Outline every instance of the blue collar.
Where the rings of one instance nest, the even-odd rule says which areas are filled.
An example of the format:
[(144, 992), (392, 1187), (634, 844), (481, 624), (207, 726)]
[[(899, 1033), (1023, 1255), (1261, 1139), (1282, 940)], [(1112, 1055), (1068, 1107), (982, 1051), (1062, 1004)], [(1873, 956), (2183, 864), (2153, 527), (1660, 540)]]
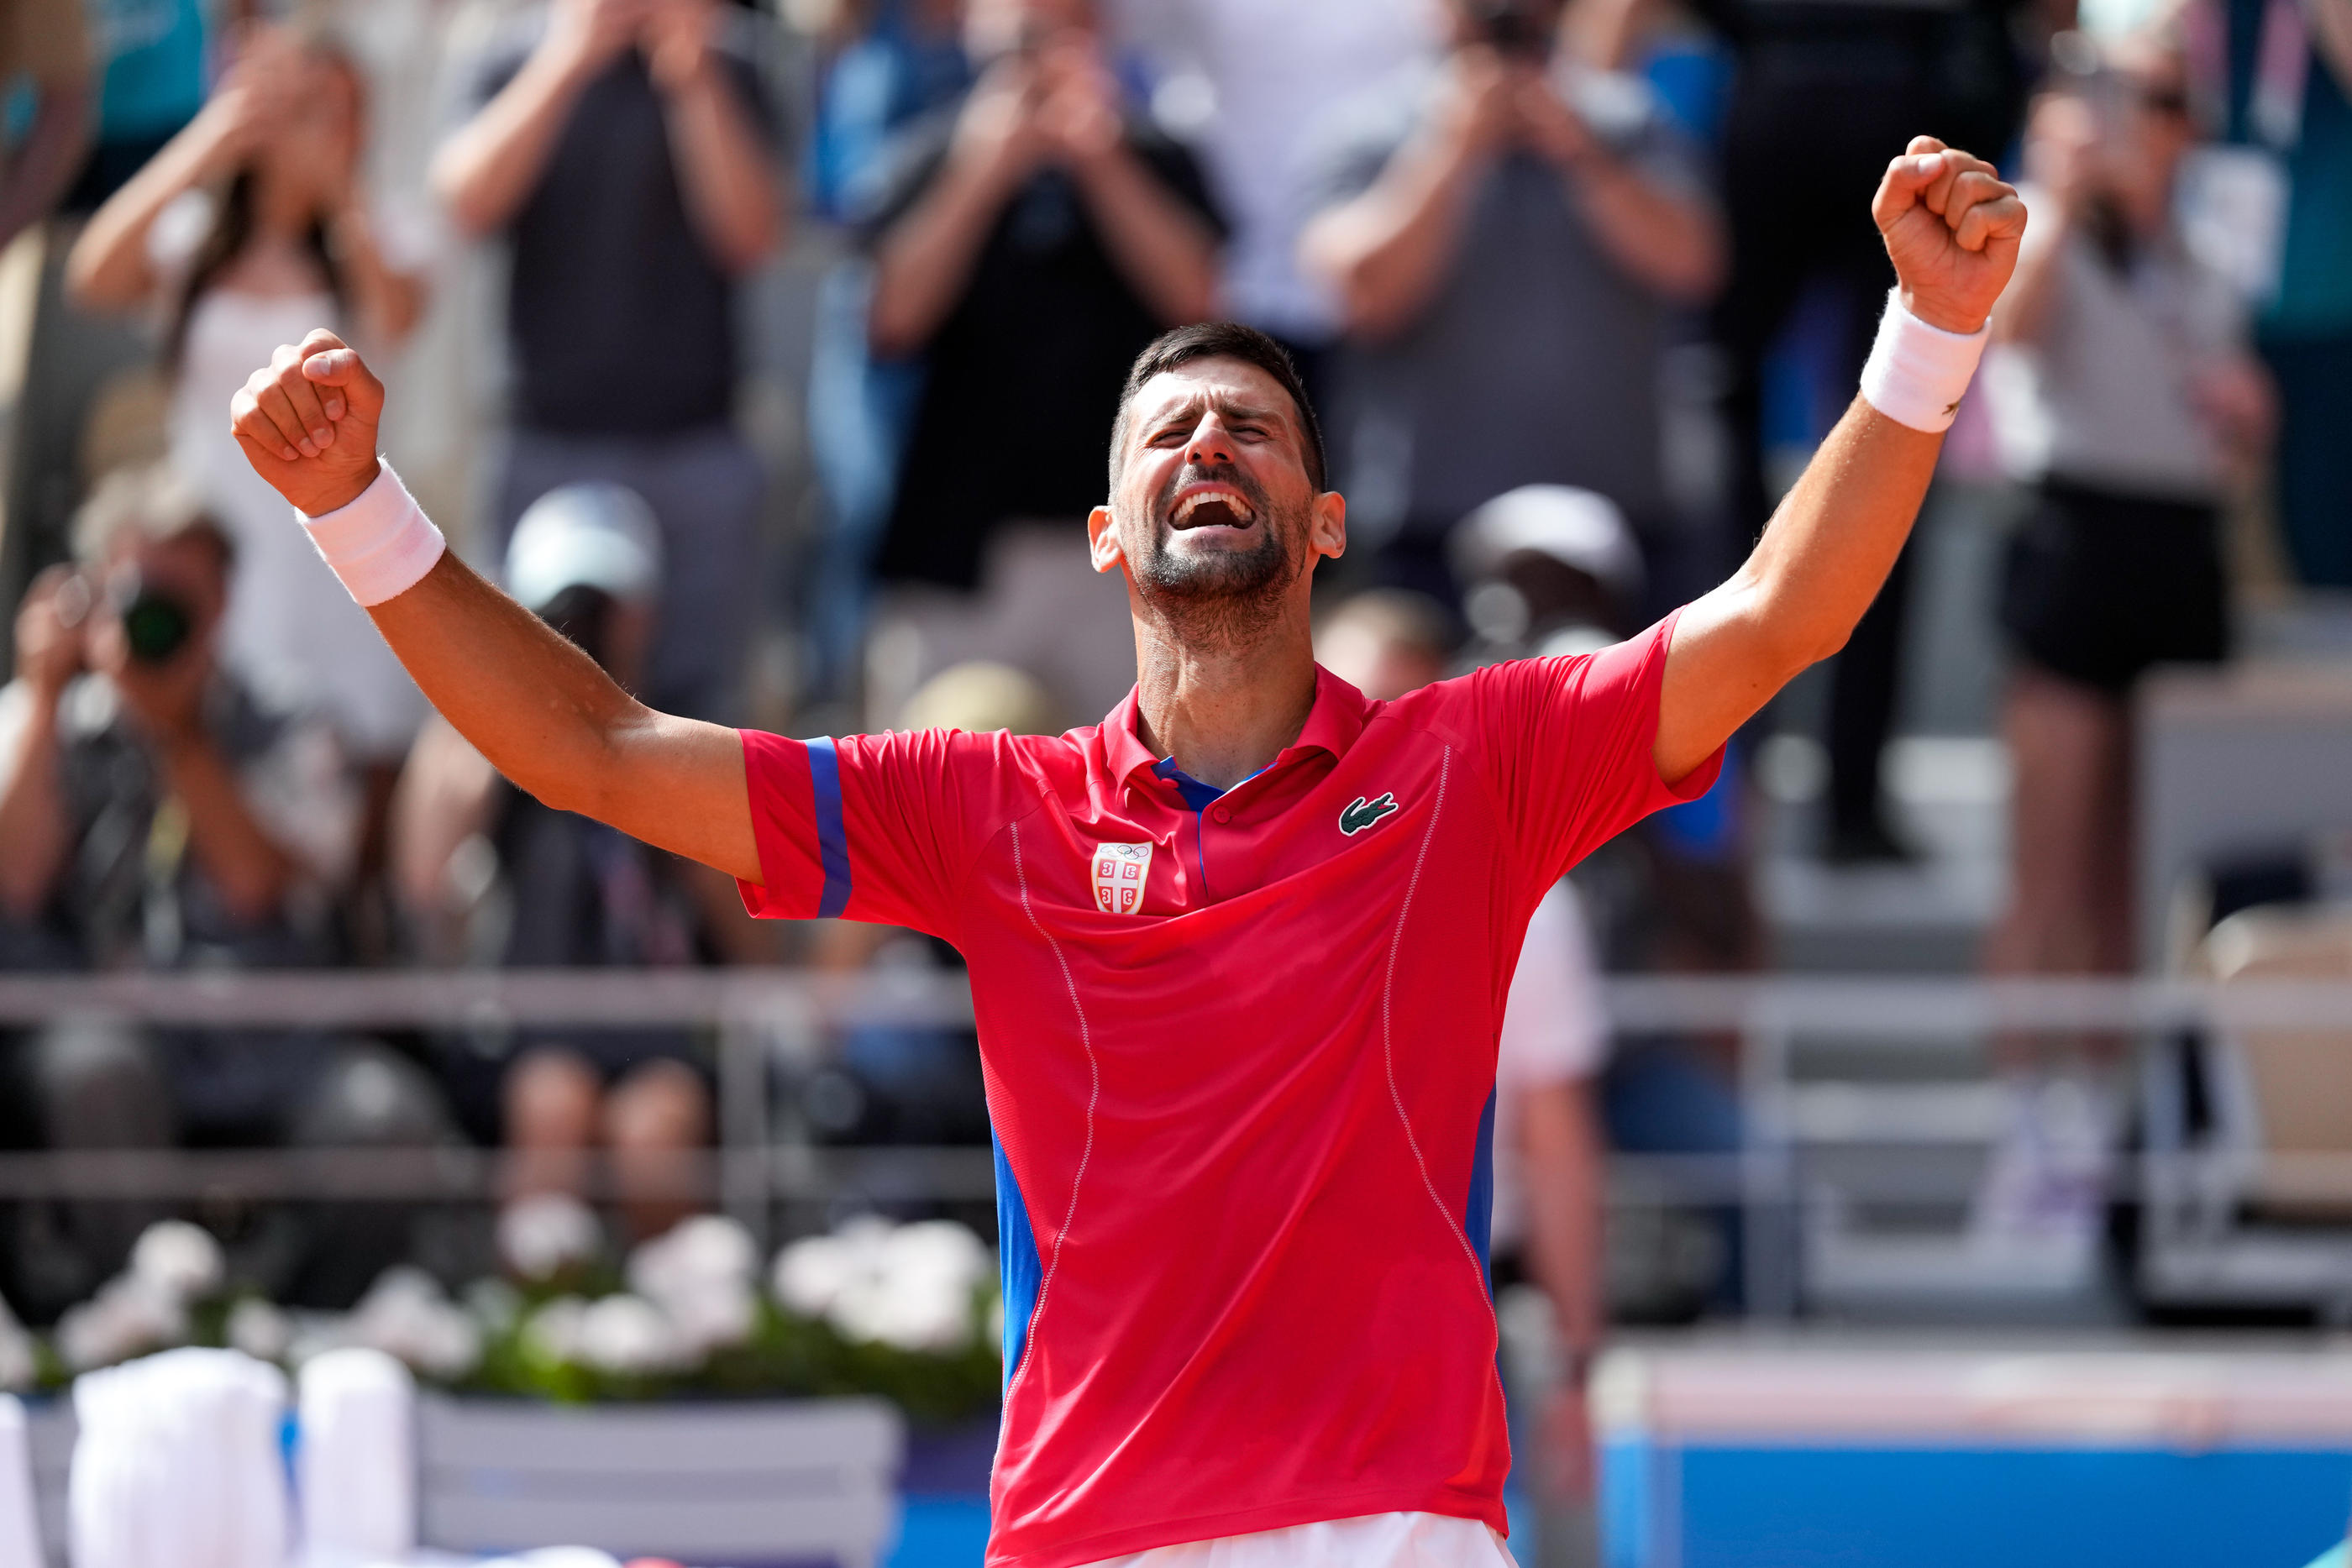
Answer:
[(1187, 806), (1198, 813), (1226, 792), (1193, 778), (1181, 769), (1171, 757), (1161, 759), (1153, 766), (1153, 771), (1159, 777), (1173, 784)]

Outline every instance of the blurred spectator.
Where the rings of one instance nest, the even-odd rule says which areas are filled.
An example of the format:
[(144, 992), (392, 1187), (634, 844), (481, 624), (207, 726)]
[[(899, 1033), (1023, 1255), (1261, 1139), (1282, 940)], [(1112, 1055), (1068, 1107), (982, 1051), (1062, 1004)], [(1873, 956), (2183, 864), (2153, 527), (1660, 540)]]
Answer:
[[(1457, 527), (1449, 542), (1453, 570), (1466, 588), (1465, 610), (1475, 637), (1467, 656), (1480, 662), (1529, 653), (1553, 657), (1592, 652), (1636, 631), (1645, 591), (1644, 564), (1631, 528), (1619, 510), (1597, 493), (1539, 484), (1512, 490), (1478, 507)], [(1594, 896), (1594, 920), (1614, 967), (1678, 972), (1748, 971), (1762, 964), (1762, 932), (1750, 882), (1737, 737), (1723, 776), (1704, 797), (1663, 810), (1591, 856), (1581, 873)]]
[[(1986, 953), (1993, 972), (2126, 973), (2132, 966), (2134, 774), (2129, 696), (2139, 676), (2157, 664), (2219, 661), (2228, 642), (2226, 588), (2218, 538), (2220, 504), (2252, 473), (2273, 421), (2270, 386), (2248, 352), (2242, 311), (2230, 282), (2191, 256), (2176, 219), (2175, 176), (2197, 136), (2179, 50), (2144, 36), (2110, 47), (2105, 66), (2036, 103), (2025, 150), (2034, 224), (1992, 326), (1997, 347), (1987, 382), (2007, 463), (2039, 491), (2039, 503), (2011, 544), (2000, 613), (2015, 647), (2003, 720), (2014, 768), (2011, 902)], [(2007, 1122), (1971, 1215), (1979, 1245), (2042, 1250), (2086, 1268), (2100, 1229), (2113, 1116), (2087, 1081), (2011, 1072)]]
[[(262, 698), (216, 658), (234, 552), (227, 536), (190, 488), (161, 469), (119, 473), (102, 486), (76, 520), (80, 569), (56, 568), (38, 579), (17, 614), (18, 677), (0, 694), (0, 958), (13, 966), (103, 969), (289, 967), (328, 958), (327, 897), (349, 867), (355, 807), (330, 727)], [(29, 1094), (48, 1141), (63, 1148), (162, 1146), (173, 1142), (427, 1143), (446, 1131), (438, 1102), (417, 1070), (377, 1048), (261, 1031), (136, 1030), (66, 1023), (43, 1031), (28, 1051)], [(37, 1292), (85, 1291), (115, 1266), (146, 1214), (95, 1204), (60, 1221), (56, 1255), (26, 1239)]]
[(425, 706), (397, 661), (288, 517), (284, 501), (253, 472), (222, 413), (256, 368), (318, 326), (351, 333), (362, 343), (396, 344), (422, 312), (425, 288), (415, 261), (387, 255), (359, 184), (366, 113), (362, 82), (350, 60), (315, 34), (271, 28), (248, 35), (231, 69), (204, 110), (94, 215), (68, 258), (68, 288), (83, 308), (118, 312), (153, 306), (164, 318), (171, 460), (234, 538), (239, 568), (221, 631), (222, 655), (249, 682), (297, 690), (338, 728), (347, 752), (371, 771), (371, 827)]
[(15, 0), (0, 16), (0, 94), (13, 95), (22, 87), (31, 96), (30, 121), (20, 129), (11, 125), (4, 160), (0, 160), (0, 248), (54, 207), (75, 176), (92, 136), (93, 65), (79, 0)]
[(882, 169), (888, 140), (902, 125), (960, 98), (971, 86), (971, 66), (962, 45), (963, 0), (881, 0), (859, 33), (843, 42), (824, 69), (818, 94), (818, 108), (803, 162), (806, 199), (814, 211), (832, 219), (850, 219), (874, 199), (871, 183)]
[(212, 5), (202, 0), (104, 0), (84, 5), (98, 58), (100, 89), (94, 143), (64, 204), (71, 213), (93, 212), (194, 117), (205, 100), (207, 53), (220, 30), (250, 20), (257, 11), (254, 0), (229, 0)]
[[(924, 355), (928, 371), (877, 570), (896, 590), (881, 630), (868, 700), (877, 713), (894, 713), (929, 673), (971, 658), (992, 658), (1030, 669), (1072, 713), (1108, 708), (1132, 682), (1132, 633), (1124, 596), (1093, 572), (1079, 520), (1105, 497), (1103, 436), (1131, 360), (1163, 328), (1212, 313), (1219, 227), (1192, 155), (1129, 108), (1097, 34), (1091, 0), (974, 0), (966, 42), (982, 74), (961, 106), (910, 127), (898, 141), (871, 233), (877, 270), (868, 331), (878, 356)], [(1012, 411), (1019, 417), (975, 417), (975, 411)]]
[[(423, 926), (427, 957), (537, 968), (609, 966), (665, 967), (766, 955), (750, 928), (727, 879), (642, 844), (586, 818), (553, 810), (509, 785), (446, 721), (434, 717), (419, 738), (394, 800), (394, 870), (406, 909)], [(603, 1144), (617, 1155), (625, 1187), (634, 1171), (656, 1183), (675, 1176), (677, 1156), (709, 1141), (711, 1112), (704, 1060), (690, 1030), (646, 1028), (524, 1030), (489, 1096), (474, 1093), (472, 1061), (456, 1061), (460, 1103), (495, 1096), (507, 1144), (529, 1156), (515, 1195), (585, 1189), (585, 1151)], [(658, 632), (655, 620), (667, 563), (657, 523), (643, 500), (615, 485), (584, 484), (562, 486), (534, 502), (514, 531), (504, 570), (509, 591), (627, 687), (635, 685)], [(684, 1210), (674, 1198), (638, 1196), (623, 1203), (634, 1232), (647, 1237), (667, 1228)]]
[(2037, 103), (2025, 148), (2035, 225), (1993, 323), (1997, 347), (1988, 386), (2009, 467), (2039, 490), (2039, 504), (2012, 543), (2000, 613), (2016, 648), (2004, 719), (2015, 768), (2012, 903), (1988, 956), (1996, 971), (2125, 972), (2130, 966), (2130, 688), (2155, 664), (2216, 661), (2225, 653), (2227, 601), (2217, 533), (2219, 506), (2251, 476), (2268, 435), (2273, 406), (2266, 380), (2248, 352), (2244, 317), (2229, 282), (2190, 256), (2174, 217), (2175, 174), (2196, 136), (2178, 50), (2140, 39), (2111, 47), (2109, 67)]
[(663, 602), (645, 674), (647, 700), (667, 711), (723, 719), (735, 711), (758, 602), (756, 525), (766, 483), (756, 456), (732, 426), (738, 365), (733, 282), (772, 255), (784, 225), (773, 120), (754, 64), (750, 16), (716, 0), (556, 0), (534, 43), (498, 50), (479, 76), (477, 113), (446, 142), (435, 162), (434, 183), (463, 232), (511, 238), (508, 323), (515, 357), (515, 426), (498, 493), (493, 544), (501, 550), (525, 507), (558, 486), (593, 479), (625, 486), (650, 505), (664, 535)]
[(1436, 8), (1421, 0), (1129, 0), (1116, 7), (1119, 33), (1145, 51), (1162, 70), (1154, 107), (1197, 138), (1219, 205), (1233, 226), (1223, 266), (1223, 313), (1275, 334), (1289, 349), (1319, 402), (1324, 358), (1340, 329), (1337, 307), (1328, 288), (1301, 273), (1296, 254), (1307, 195), (1309, 132), (1336, 106), (1396, 75), (1441, 42)]
[[(1775, 501), (1765, 441), (1767, 364), (1798, 326), (1819, 340), (1822, 401), (1840, 412), (1853, 393), (1893, 274), (1869, 212), (1869, 197), (1889, 160), (1923, 131), (1993, 159), (2011, 146), (2024, 90), (2023, 50), (2049, 34), (2047, 16), (2073, 16), (2073, 0), (1864, 0), (1830, 5), (1760, 0), (1694, 0), (1691, 7), (1728, 39), (1737, 59), (1722, 140), (1723, 183), (1730, 233), (1730, 281), (1715, 311), (1716, 336), (1728, 357), (1725, 411), (1732, 446), (1732, 512), (1742, 547), (1762, 531)], [(1850, 863), (1909, 856), (1882, 817), (1879, 763), (1894, 714), (1914, 550), (1906, 550), (1831, 669), (1828, 859)], [(1586, 0), (1592, 12), (1626, 16), (1616, 27), (1597, 15), (1588, 33), (1628, 47), (1643, 30), (1635, 16), (1656, 8), (1655, 0)]]
[(1382, 578), (1454, 601), (1443, 538), (1454, 521), (1496, 494), (1529, 483), (1570, 483), (1595, 490), (1645, 524), (1665, 509), (1656, 392), (1667, 305), (1707, 298), (1723, 273), (1720, 226), (1693, 155), (1640, 82), (1584, 68), (1554, 52), (1557, 0), (1454, 0), (1450, 54), (1335, 118), (1315, 174), (1318, 207), (1301, 242), (1304, 264), (1337, 288), (1349, 338), (1335, 366), (1333, 451), (1362, 541), (1383, 550)]
[[(807, 419), (811, 455), (828, 507), (805, 608), (816, 663), (813, 685), (828, 697), (853, 689), (870, 604), (874, 558), (889, 516), (900, 459), (923, 385), (919, 357), (878, 361), (867, 340), (873, 278), (871, 257), (856, 254), (834, 267), (819, 286), (813, 335)], [(845, 45), (823, 75), (815, 122), (804, 163), (810, 204), (824, 216), (847, 222), (876, 207), (891, 139), (902, 127), (959, 100), (971, 86), (971, 65), (962, 45), (962, 0), (886, 0), (866, 31)]]
[(2275, 290), (2259, 321), (2257, 341), (2281, 393), (2275, 502), (2288, 553), (2302, 581), (2316, 588), (2352, 589), (2352, 444), (2343, 435), (2352, 425), (2352, 0), (2191, 0), (2184, 6), (2195, 92), (2211, 124), (2231, 141), (2262, 149), (2284, 167), (2284, 229), (2263, 236), (2276, 245)]
[[(803, 1114), (817, 1137), (828, 1143), (986, 1144), (991, 1136), (977, 1034), (972, 1029), (861, 1020), (845, 1025), (832, 1061), (801, 1083), (798, 1096)], [(949, 668), (922, 685), (895, 721), (901, 730), (952, 729), (972, 734), (1051, 735), (1066, 727), (1050, 695), (1034, 677), (1006, 665), (971, 662)], [(877, 977), (962, 970), (962, 956), (948, 943), (913, 932), (859, 921), (820, 922), (812, 957), (820, 969), (839, 973), (863, 972)]]
[[(1530, 1458), (1545, 1515), (1539, 1533), (1549, 1562), (1560, 1534), (1578, 1526), (1578, 1511), (1560, 1506), (1590, 1503), (1594, 1471), (1583, 1381), (1604, 1327), (1601, 1240), (1605, 1192), (1605, 1147), (1591, 1089), (1608, 1052), (1609, 1025), (1601, 1007), (1598, 973), (1582, 909), (1572, 883), (1564, 878), (1546, 894), (1530, 920), (1498, 1033), (1497, 1082), (1494, 1110), (1490, 1252), (1496, 1288), (1530, 1279), (1550, 1298), (1562, 1375), (1557, 1388), (1542, 1391), (1540, 1410), (1515, 1411), (1515, 1435)], [(1444, 621), (1433, 605), (1394, 591), (1375, 591), (1350, 598), (1318, 630), (1318, 662), (1377, 701), (1390, 701), (1442, 676), (1445, 664)]]

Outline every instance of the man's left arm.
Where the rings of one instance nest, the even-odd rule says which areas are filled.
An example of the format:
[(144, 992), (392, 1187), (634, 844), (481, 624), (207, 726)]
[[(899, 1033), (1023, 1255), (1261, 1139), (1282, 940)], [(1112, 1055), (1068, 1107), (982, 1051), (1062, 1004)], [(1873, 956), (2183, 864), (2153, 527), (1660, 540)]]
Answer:
[(1949, 387), (1950, 406), (1916, 407), (1920, 389), (1940, 386), (1954, 355), (1973, 363), (1967, 338), (1979, 337), (2015, 265), (2027, 214), (2015, 192), (1983, 161), (1922, 136), (1888, 166), (1872, 210), (1897, 274), (1902, 308), (1913, 319), (1883, 334), (1864, 390), (1822, 445), (1738, 573), (1681, 612), (1668, 653), (1653, 754), (1661, 778), (1677, 780), (1701, 765), (1799, 672), (1841, 649), (1888, 575), (1925, 497), (1960, 388)]

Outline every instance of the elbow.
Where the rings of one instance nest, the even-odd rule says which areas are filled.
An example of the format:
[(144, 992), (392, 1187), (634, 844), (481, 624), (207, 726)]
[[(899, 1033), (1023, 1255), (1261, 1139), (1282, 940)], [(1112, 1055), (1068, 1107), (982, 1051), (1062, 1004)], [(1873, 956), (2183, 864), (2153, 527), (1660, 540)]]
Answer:
[(1694, 210), (1688, 214), (1685, 234), (1660, 267), (1654, 283), (1659, 293), (1675, 305), (1701, 308), (1714, 302), (1727, 282), (1729, 275), (1729, 242), (1720, 219), (1710, 210)]
[(1214, 319), (1220, 309), (1219, 292), (1213, 265), (1204, 262), (1195, 274), (1172, 289), (1162, 311), (1166, 323), (1171, 327)]
[(93, 244), (93, 236), (88, 235), (68, 252), (61, 280), (67, 298), (75, 308), (91, 314), (110, 314), (127, 309), (137, 303), (136, 293), (110, 274), (115, 270), (108, 266), (110, 259), (102, 247)]
[(744, 277), (762, 267), (778, 253), (786, 236), (786, 225), (781, 203), (765, 191), (758, 203), (739, 215), (722, 242), (717, 247), (719, 263), (731, 277)]
[(930, 336), (930, 323), (922, 318), (903, 285), (895, 284), (887, 273), (877, 278), (867, 316), (867, 341), (870, 353), (878, 360), (890, 361), (905, 359), (922, 350)]
[(499, 227), (503, 214), (495, 211), (480, 171), (472, 164), (460, 147), (446, 148), (433, 162), (428, 180), (430, 189), (454, 229), (471, 241), (487, 237)]

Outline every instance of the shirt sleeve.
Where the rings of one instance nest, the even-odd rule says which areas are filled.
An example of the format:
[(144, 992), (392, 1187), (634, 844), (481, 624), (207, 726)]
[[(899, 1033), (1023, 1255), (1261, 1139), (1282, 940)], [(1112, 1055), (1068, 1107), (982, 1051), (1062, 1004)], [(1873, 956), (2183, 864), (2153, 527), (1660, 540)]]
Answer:
[(1003, 737), (929, 730), (800, 742), (756, 731), (742, 731), (750, 801), (763, 885), (738, 883), (748, 913), (765, 918), (846, 918), (900, 925), (953, 941), (955, 894), (978, 846), (970, 842), (968, 797), (992, 770)]
[(1478, 671), (1459, 682), (1480, 766), (1536, 885), (1548, 887), (1594, 849), (1657, 810), (1697, 799), (1711, 788), (1721, 768), (1721, 748), (1680, 781), (1661, 779), (1654, 759), (1666, 655), (1678, 611), (1634, 638), (1589, 654), (1506, 662)]

